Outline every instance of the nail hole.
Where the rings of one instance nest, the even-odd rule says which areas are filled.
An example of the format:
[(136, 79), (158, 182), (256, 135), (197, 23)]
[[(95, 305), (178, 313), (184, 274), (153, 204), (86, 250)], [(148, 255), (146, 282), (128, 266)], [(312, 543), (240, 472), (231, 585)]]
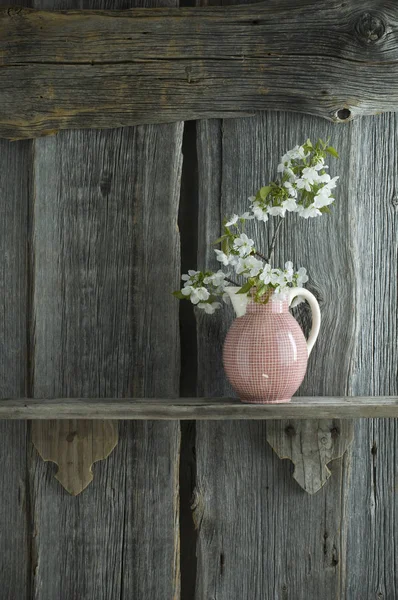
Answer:
[(287, 436), (291, 437), (295, 435), (295, 429), (292, 425), (288, 425), (285, 429), (285, 432)]
[(337, 111), (337, 117), (340, 121), (344, 121), (350, 118), (351, 114), (351, 112), (348, 108), (344, 108)]
[(339, 435), (340, 433), (338, 428), (337, 427), (333, 427), (331, 430), (331, 435), (332, 439), (336, 439)]

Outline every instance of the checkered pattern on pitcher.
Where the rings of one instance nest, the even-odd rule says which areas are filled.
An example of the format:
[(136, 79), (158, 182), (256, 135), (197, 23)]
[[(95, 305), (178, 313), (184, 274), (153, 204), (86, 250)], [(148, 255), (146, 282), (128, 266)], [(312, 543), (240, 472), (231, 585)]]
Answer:
[[(245, 314), (234, 321), (228, 333), (224, 344), (223, 357), (224, 367), (229, 380), (242, 402), (255, 403), (277, 403), (288, 402), (301, 384), (306, 371), (308, 356), (307, 342), (299, 325), (288, 310), (291, 299), (285, 297), (278, 299), (274, 296), (266, 305), (248, 301)], [(235, 301), (242, 303), (242, 296), (234, 298), (230, 295), (236, 309)]]

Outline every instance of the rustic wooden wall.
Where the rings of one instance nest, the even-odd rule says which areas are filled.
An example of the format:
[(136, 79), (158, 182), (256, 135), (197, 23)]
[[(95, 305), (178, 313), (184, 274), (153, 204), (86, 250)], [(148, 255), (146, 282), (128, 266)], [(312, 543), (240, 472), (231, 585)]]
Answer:
[[(29, 425), (23, 422), (0, 422), (0, 552), (1, 598), (5, 600), (179, 599), (179, 545), (182, 540), (183, 600), (326, 600), (392, 600), (397, 597), (397, 423), (393, 420), (356, 421), (352, 451), (331, 464), (332, 478), (316, 496), (307, 496), (291, 478), (291, 463), (279, 460), (265, 441), (266, 422), (200, 422), (183, 426), (181, 486), (179, 495), (180, 425), (172, 422), (120, 422), (120, 443), (108, 461), (96, 464), (94, 482), (78, 498), (69, 497), (54, 479), (55, 466), (41, 461), (30, 444)], [(68, 132), (34, 142), (0, 143), (0, 397), (45, 396), (178, 396), (180, 389), (180, 362), (177, 302), (165, 292), (177, 286), (180, 261), (177, 219), (181, 182), (183, 124), (94, 132)], [(343, 157), (333, 168), (342, 178), (333, 215), (300, 223), (282, 232), (275, 259), (280, 262), (290, 259), (307, 267), (322, 310), (323, 325), (301, 394), (397, 394), (398, 275), (397, 116), (369, 117), (342, 127), (311, 117), (282, 113), (263, 113), (248, 119), (201, 121), (188, 127), (184, 153), (186, 161), (181, 223), (192, 228), (183, 245), (182, 263), (187, 266), (196, 248), (196, 211), (199, 217), (197, 253), (199, 267), (216, 265), (208, 241), (217, 237), (222, 216), (247, 208), (247, 196), (275, 174), (278, 155), (308, 137), (329, 137)], [(195, 392), (197, 350), (197, 395), (213, 396), (231, 394), (219, 360), (223, 337), (233, 317), (230, 309), (214, 317), (197, 315), (197, 345), (194, 324), (185, 311), (181, 320), (184, 355), (181, 388), (187, 394)], [(94, 3), (40, 1), (36, 8), (94, 8)], [(140, 3), (114, 0), (95, 4), (96, 8), (127, 8)], [(189, 511), (189, 494), (193, 487), (195, 533)], [(268, 228), (252, 225), (266, 244)], [(197, 145), (198, 199), (195, 190), (195, 141)], [(308, 312), (300, 309), (298, 317), (308, 327)], [(182, 531), (179, 527), (179, 497), (182, 503)]]
[[(322, 333), (311, 356), (308, 371), (299, 393), (311, 395), (344, 394), (393, 394), (398, 390), (397, 374), (398, 352), (395, 340), (397, 331), (398, 217), (396, 202), (397, 143), (396, 116), (367, 118), (342, 128), (314, 118), (281, 113), (264, 113), (250, 119), (200, 122), (198, 128), (200, 237), (198, 257), (199, 267), (206, 262), (216, 267), (208, 242), (218, 236), (221, 216), (246, 211), (248, 196), (276, 173), (277, 159), (286, 149), (309, 137), (330, 138), (343, 157), (332, 170), (342, 176), (333, 215), (307, 221), (288, 216), (274, 259), (282, 264), (289, 259), (308, 268), (311, 280), (309, 287), (319, 300), (323, 316)], [(267, 424), (254, 422), (224, 423), (196, 423), (197, 484), (195, 502), (195, 519), (198, 525), (198, 558), (197, 599), (266, 598), (305, 600), (316, 598), (394, 598), (397, 594), (395, 577), (398, 509), (396, 499), (396, 421), (366, 420), (356, 423), (356, 440), (349, 454), (331, 464), (332, 478), (314, 498), (304, 494), (291, 477), (291, 463), (279, 461), (265, 442)], [(198, 314), (198, 395), (219, 396), (230, 394), (220, 360), (220, 342), (233, 317), (225, 312), (210, 320)], [(268, 228), (258, 225), (253, 227), (266, 244)], [(309, 317), (305, 308), (301, 318), (305, 327)]]
[[(99, 132), (70, 132), (32, 142), (0, 143), (0, 244), (2, 257), (0, 271), (0, 397), (32, 395), (45, 398), (52, 395), (116, 397), (179, 396), (179, 356), (178, 305), (164, 290), (178, 285), (180, 258), (177, 223), (182, 159), (181, 151), (183, 123)], [(70, 497), (53, 478), (56, 466), (42, 461), (31, 446), (26, 423), (1, 423), (0, 547), (2, 558), (0, 562), (1, 597), (5, 600), (46, 599), (179, 598), (179, 506), (178, 487), (180, 430), (178, 422), (148, 422), (121, 422), (119, 444), (107, 462), (96, 463), (94, 483), (78, 498)], [(34, 6), (49, 9), (81, 7), (81, 2), (41, 1)], [(134, 2), (111, 2), (113, 8), (129, 8)], [(110, 8), (110, 4), (94, 2), (91, 7)]]

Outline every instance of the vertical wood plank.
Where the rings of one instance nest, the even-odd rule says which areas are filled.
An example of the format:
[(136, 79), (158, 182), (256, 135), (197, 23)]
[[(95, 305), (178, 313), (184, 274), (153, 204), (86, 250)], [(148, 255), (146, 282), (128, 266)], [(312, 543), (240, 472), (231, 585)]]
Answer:
[[(195, 519), (200, 522), (198, 548), (199, 561), (197, 599), (210, 597), (293, 598), (298, 600), (318, 597), (334, 599), (341, 586), (345, 551), (345, 495), (347, 491), (348, 465), (344, 458), (329, 464), (333, 474), (326, 488), (310, 499), (291, 479), (292, 465), (277, 459), (266, 445), (265, 424), (247, 422), (236, 424), (197, 423), (197, 458), (198, 480)], [(220, 217), (247, 210), (248, 196), (275, 176), (278, 158), (289, 148), (309, 137), (331, 138), (345, 159), (332, 169), (342, 175), (342, 186), (333, 216), (310, 222), (296, 219), (282, 235), (276, 251), (275, 265), (290, 260), (307, 267), (312, 282), (310, 287), (320, 301), (323, 318), (322, 332), (312, 355), (301, 393), (311, 394), (344, 393), (348, 386), (353, 339), (357, 326), (352, 307), (356, 289), (353, 259), (350, 252), (350, 201), (346, 186), (350, 172), (351, 128), (337, 128), (318, 119), (280, 113), (264, 113), (252, 119), (224, 121), (220, 127), (215, 121), (200, 125), (199, 149), (201, 186), (200, 215), (203, 224), (199, 244), (201, 249), (199, 267), (204, 267), (205, 246), (219, 235)], [(225, 312), (214, 319), (200, 315), (198, 323), (200, 394), (209, 395), (230, 393), (222, 371), (220, 348), (224, 333), (233, 318), (231, 312)], [(256, 238), (265, 246), (273, 228), (252, 223)], [(209, 215), (206, 200), (211, 195), (218, 206), (212, 210), (220, 216), (214, 221)], [(308, 326), (308, 313), (297, 314), (304, 327)], [(218, 160), (221, 175), (210, 180)], [(329, 423), (319, 422), (314, 428), (329, 427)], [(217, 267), (213, 257), (208, 266)]]
[[(27, 273), (28, 216), (30, 159), (30, 142), (10, 143), (0, 139), (0, 398), (24, 396), (26, 392), (27, 376)], [(1, 595), (4, 600), (28, 599), (30, 587), (30, 509), (26, 475), (27, 431), (26, 422), (0, 421), (0, 462), (1, 466), (0, 485), (0, 577)]]
[[(356, 200), (352, 216), (352, 226), (356, 231), (355, 251), (358, 268), (358, 293), (355, 309), (359, 317), (357, 343), (351, 366), (350, 394), (395, 394), (398, 389), (398, 280), (398, 204), (397, 200), (398, 180), (398, 121), (396, 115), (386, 115), (375, 118), (366, 118), (355, 124), (356, 135), (352, 147), (352, 161), (358, 174), (356, 181)], [(397, 486), (398, 477), (397, 434), (398, 423), (396, 419), (357, 420), (356, 427), (356, 438), (352, 459), (352, 483), (348, 509), (351, 516), (348, 539), (347, 566), (346, 597), (372, 597), (380, 599), (394, 598), (398, 596), (396, 573), (398, 568), (397, 551), (398, 535)]]
[[(36, 142), (35, 173), (36, 190), (34, 224), (35, 273), (35, 341), (34, 394), (43, 397), (61, 392), (67, 396), (86, 396), (94, 393), (103, 396), (177, 395), (179, 382), (178, 307), (164, 291), (168, 285), (177, 285), (179, 265), (177, 220), (181, 158), (182, 124), (101, 132), (72, 132)], [(35, 580), (35, 594), (41, 599), (78, 597), (84, 595), (89, 598), (178, 597), (178, 467), (179, 423), (147, 423), (122, 424), (120, 444), (107, 462), (96, 464), (94, 481), (80, 497), (69, 498), (52, 479), (49, 467), (37, 459), (32, 468), (38, 563)]]
[[(56, 390), (70, 396), (96, 394), (103, 396), (178, 395), (179, 379), (178, 305), (166, 289), (176, 289), (179, 271), (179, 239), (177, 224), (181, 160), (182, 124), (100, 132), (73, 132), (36, 142), (35, 265), (35, 395), (44, 397)], [(120, 423), (120, 443), (107, 461), (96, 464), (94, 481), (80, 497), (70, 498), (51, 478), (52, 468), (37, 459), (32, 465), (31, 473), (37, 532), (36, 547), (38, 562), (34, 583), (35, 597), (42, 600), (75, 598), (179, 598), (179, 540), (178, 519), (179, 423)], [(139, 2), (104, 2), (100, 5), (84, 2), (84, 8), (130, 8)], [(42, 1), (40, 8), (72, 8), (77, 3)]]

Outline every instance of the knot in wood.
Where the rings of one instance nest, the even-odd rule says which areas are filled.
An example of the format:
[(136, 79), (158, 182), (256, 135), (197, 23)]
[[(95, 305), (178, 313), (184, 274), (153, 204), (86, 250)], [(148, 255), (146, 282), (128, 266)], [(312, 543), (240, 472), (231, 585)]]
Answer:
[(12, 18), (17, 17), (23, 12), (23, 8), (21, 7), (11, 7), (7, 9), (7, 15)]
[(366, 12), (361, 14), (355, 25), (355, 30), (359, 41), (368, 46), (376, 43), (384, 36), (386, 29), (385, 22), (377, 15)]

